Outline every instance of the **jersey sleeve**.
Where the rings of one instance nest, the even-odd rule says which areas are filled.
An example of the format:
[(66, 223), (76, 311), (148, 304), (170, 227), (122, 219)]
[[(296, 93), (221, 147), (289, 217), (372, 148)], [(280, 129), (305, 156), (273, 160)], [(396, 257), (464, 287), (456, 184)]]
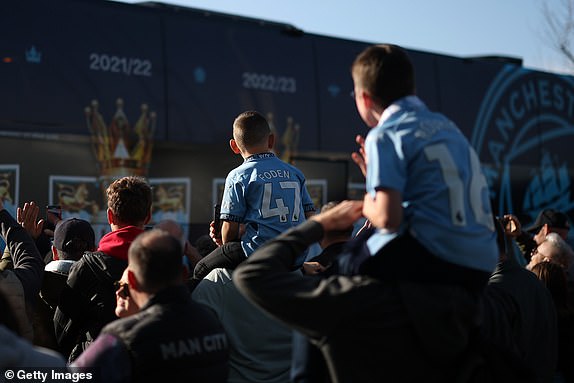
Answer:
[(403, 135), (398, 134), (390, 129), (384, 129), (376, 128), (368, 134), (365, 144), (365, 148), (367, 156), (367, 174), (366, 181), (367, 191), (374, 197), (378, 189), (383, 188), (393, 189), (403, 193), (407, 177), (406, 171), (407, 165), (402, 148), (403, 144)]
[(245, 197), (245, 186), (241, 181), (233, 172), (227, 177), (221, 205), (220, 218), (224, 220), (236, 222), (243, 222), (244, 217), (247, 209), (247, 205)]

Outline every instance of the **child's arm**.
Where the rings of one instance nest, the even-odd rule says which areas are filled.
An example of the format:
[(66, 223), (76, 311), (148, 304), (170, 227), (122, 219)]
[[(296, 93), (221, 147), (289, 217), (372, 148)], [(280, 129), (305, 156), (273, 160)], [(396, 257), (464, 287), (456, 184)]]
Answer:
[(240, 223), (231, 221), (227, 221), (223, 220), (221, 228), (221, 237), (224, 244), (228, 242), (236, 241), (240, 239), (239, 233)]
[(374, 200), (368, 192), (364, 198), (363, 211), (363, 215), (370, 221), (372, 225), (380, 229), (385, 229), (395, 233), (399, 228), (403, 218), (402, 203), (402, 196), (400, 192), (394, 189), (384, 188), (377, 190)]

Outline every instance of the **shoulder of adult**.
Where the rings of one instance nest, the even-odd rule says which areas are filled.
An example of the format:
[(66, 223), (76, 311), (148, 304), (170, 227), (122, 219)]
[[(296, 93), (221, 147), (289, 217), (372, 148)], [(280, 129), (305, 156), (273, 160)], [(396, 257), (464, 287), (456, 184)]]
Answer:
[(81, 258), (71, 266), (68, 277), (68, 284), (72, 287), (79, 284), (82, 284), (82, 282), (93, 283), (97, 280), (105, 282), (113, 282), (120, 279), (122, 273), (127, 266), (127, 261), (122, 260), (109, 256), (102, 252), (96, 251), (98, 252), (85, 252)]
[(232, 277), (231, 272), (227, 269), (221, 268), (217, 268), (209, 272), (197, 286), (192, 293), (192, 299), (197, 302), (205, 304), (214, 300), (218, 300), (222, 297), (221, 293), (226, 288), (232, 286)]
[(102, 329), (101, 334), (114, 334), (116, 335), (130, 330), (135, 327), (139, 324), (142, 324), (142, 321), (150, 315), (149, 308), (132, 315), (124, 318), (116, 320), (105, 325)]
[(101, 333), (96, 339), (72, 364), (71, 367), (85, 367), (96, 368), (100, 374), (98, 376), (100, 381), (111, 382), (122, 382), (131, 381), (131, 358), (128, 349), (119, 337), (112, 334), (105, 334)]

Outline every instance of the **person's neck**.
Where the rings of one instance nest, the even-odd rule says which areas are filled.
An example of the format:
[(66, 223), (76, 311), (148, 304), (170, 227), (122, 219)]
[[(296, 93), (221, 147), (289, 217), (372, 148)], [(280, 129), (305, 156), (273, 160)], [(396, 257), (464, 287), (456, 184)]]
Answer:
[(133, 300), (137, 305), (139, 308), (144, 307), (149, 301), (153, 295), (145, 292), (142, 292), (132, 291), (131, 295)]
[(252, 150), (242, 152), (242, 156), (245, 160), (246, 159), (254, 155), (269, 153), (273, 153), (267, 148), (259, 150), (260, 149), (250, 149)]
[(124, 228), (130, 226), (136, 227), (143, 230), (144, 229), (144, 225), (127, 225), (121, 224), (123, 225), (110, 224), (111, 232), (116, 231)]

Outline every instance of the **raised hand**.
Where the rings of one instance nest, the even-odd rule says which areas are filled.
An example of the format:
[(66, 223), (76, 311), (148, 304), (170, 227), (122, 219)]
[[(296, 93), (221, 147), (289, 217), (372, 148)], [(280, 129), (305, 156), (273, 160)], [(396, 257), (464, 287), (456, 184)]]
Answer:
[(17, 209), (17, 221), (28, 233), (32, 238), (37, 239), (41, 233), (43, 228), (44, 223), (44, 219), (37, 220), (39, 211), (39, 208), (34, 201), (24, 203), (23, 208), (19, 207)]
[(361, 135), (357, 135), (355, 139), (356, 142), (359, 146), (360, 147), (358, 152), (352, 152), (351, 156), (353, 160), (357, 165), (361, 171), (364, 176), (366, 177), (366, 169), (367, 165), (366, 156), (364, 145), (365, 143), (365, 139)]

